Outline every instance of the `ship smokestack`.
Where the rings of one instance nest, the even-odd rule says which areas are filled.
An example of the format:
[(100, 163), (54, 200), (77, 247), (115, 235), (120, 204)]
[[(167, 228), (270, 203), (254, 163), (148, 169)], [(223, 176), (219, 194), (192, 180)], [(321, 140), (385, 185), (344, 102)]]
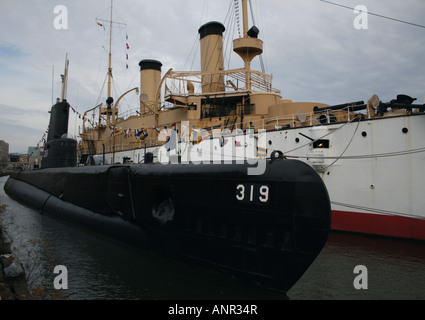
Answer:
[[(218, 22), (214, 21), (205, 24), (199, 28), (201, 52), (201, 72), (212, 73), (224, 70), (223, 49), (223, 33), (225, 29), (224, 25)], [(202, 93), (221, 92), (225, 91), (224, 79), (224, 75), (204, 75), (202, 78)]]
[[(140, 69), (140, 113), (143, 114), (151, 109), (156, 111), (160, 106), (154, 106), (156, 98), (156, 93), (160, 94), (158, 90), (158, 87), (161, 81), (161, 71), (162, 63), (156, 60), (146, 59), (139, 62)], [(160, 102), (160, 99), (156, 100)]]

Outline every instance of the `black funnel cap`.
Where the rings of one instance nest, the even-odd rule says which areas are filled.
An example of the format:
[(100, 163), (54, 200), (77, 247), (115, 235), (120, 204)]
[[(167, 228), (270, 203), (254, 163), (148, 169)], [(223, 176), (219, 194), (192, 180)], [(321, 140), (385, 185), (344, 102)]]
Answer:
[(213, 22), (209, 22), (200, 27), (198, 31), (200, 35), (200, 39), (210, 35), (218, 35), (222, 36), (222, 35), (225, 30), (225, 28), (223, 24), (219, 22), (215, 21), (211, 21)]
[(139, 62), (140, 70), (140, 71), (145, 70), (154, 70), (161, 71), (162, 63), (159, 61), (150, 59), (146, 59)]

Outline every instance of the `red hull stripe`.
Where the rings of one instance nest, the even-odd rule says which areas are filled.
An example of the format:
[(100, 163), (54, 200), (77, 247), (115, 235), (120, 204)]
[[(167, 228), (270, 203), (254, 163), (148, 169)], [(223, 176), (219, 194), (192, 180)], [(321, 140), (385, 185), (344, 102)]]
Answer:
[(378, 235), (410, 239), (425, 240), (425, 220), (396, 216), (363, 213), (342, 211), (338, 211), (332, 210), (332, 216), (331, 229), (336, 230)]

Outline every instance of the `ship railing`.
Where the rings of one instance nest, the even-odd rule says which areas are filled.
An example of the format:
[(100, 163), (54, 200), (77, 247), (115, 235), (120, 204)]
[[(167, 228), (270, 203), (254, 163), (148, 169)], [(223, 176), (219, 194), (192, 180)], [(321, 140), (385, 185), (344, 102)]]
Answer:
[[(352, 120), (360, 114), (363, 114), (366, 118), (368, 113), (357, 113), (349, 109), (345, 110), (326, 110), (300, 114), (295, 114), (281, 115), (260, 119), (251, 119), (242, 123), (244, 129), (252, 127), (256, 129), (264, 129), (269, 131), (285, 129), (285, 127), (289, 128), (337, 123), (348, 122)], [(130, 138), (128, 141), (121, 142), (110, 145), (105, 145), (105, 152), (108, 153), (132, 150), (136, 148), (151, 147), (158, 146), (158, 139), (149, 136), (142, 140), (135, 140)], [(90, 140), (92, 133), (89, 133), (85, 140)], [(101, 154), (104, 150), (96, 150), (97, 154)], [(236, 131), (231, 134), (239, 134), (241, 133)]]
[[(279, 130), (286, 127), (290, 128), (306, 126), (311, 126), (344, 122), (351, 121), (355, 116), (351, 111), (343, 114), (339, 113), (331, 113), (330, 111), (326, 111), (319, 114), (313, 112), (305, 113), (305, 119), (300, 119), (300, 114), (291, 114), (266, 118), (257, 120), (252, 119), (243, 123), (243, 127), (246, 128), (253, 127), (257, 129), (275, 130)], [(116, 143), (112, 145), (105, 145), (105, 151), (106, 153), (115, 152), (126, 151), (138, 148), (158, 146), (158, 139), (149, 136), (142, 140), (133, 141), (135, 139), (130, 139), (127, 141)], [(232, 134), (240, 134), (241, 132), (234, 131)], [(97, 150), (98, 153), (101, 153), (101, 150)], [(319, 117), (323, 115), (323, 119)]]
[[(277, 130), (281, 130), (285, 128), (291, 128), (307, 126), (311, 126), (349, 122), (360, 116), (363, 119), (371, 119), (375, 115), (370, 113), (369, 108), (354, 111), (352, 106), (345, 108), (334, 109), (324, 107), (323, 110), (316, 110), (308, 113), (280, 115), (261, 119), (251, 119), (242, 123), (242, 127), (246, 129), (247, 128), (264, 129), (270, 131)], [(134, 141), (134, 139), (127, 142), (122, 142), (105, 146), (105, 152), (109, 153), (116, 152), (134, 150), (135, 148), (152, 147), (158, 146), (158, 141), (156, 138), (148, 137), (143, 140)], [(244, 130), (236, 131), (232, 132), (228, 132), (230, 134), (238, 135), (243, 134)], [(102, 154), (102, 150), (96, 150), (98, 154)], [(224, 130), (222, 134), (225, 134)]]
[[(252, 127), (258, 129), (264, 129), (268, 131), (279, 130), (284, 129), (285, 127), (289, 128), (319, 125), (350, 121), (354, 116), (352, 112), (349, 114), (336, 114), (334, 117), (330, 111), (325, 111), (320, 114), (326, 117), (322, 119), (318, 119), (318, 114), (313, 112), (305, 113), (305, 119), (300, 119), (298, 114), (291, 114), (260, 119), (256, 120), (252, 119), (248, 122), (243, 122), (243, 127), (246, 128)], [(128, 141), (124, 141), (110, 145), (105, 145), (105, 153), (113, 153), (132, 150), (147, 147), (153, 147), (158, 146), (158, 139), (147, 136), (144, 140), (139, 140), (135, 141), (132, 139)], [(232, 132), (227, 132), (223, 131), (220, 135), (238, 135), (243, 134), (244, 130), (236, 129)], [(96, 150), (97, 154), (102, 154), (103, 150)]]
[[(140, 107), (136, 107), (136, 108), (129, 109), (119, 113), (119, 116), (117, 120), (122, 121), (127, 119), (133, 116), (140, 116)], [(93, 121), (89, 122), (89, 125), (85, 125), (84, 128), (84, 132), (87, 133), (93, 130), (97, 129), (102, 126), (105, 127), (109, 126), (113, 126), (113, 124), (112, 123), (108, 123), (106, 120), (102, 119), (101, 123), (100, 123)]]
[[(235, 91), (241, 91), (246, 90), (246, 74), (249, 72), (251, 76), (251, 92), (271, 92), (277, 94), (281, 94), (280, 90), (274, 89), (272, 86), (272, 75), (253, 70), (247, 71), (244, 69), (232, 69), (213, 72), (198, 72), (176, 71), (170, 71), (167, 75), (165, 83), (165, 96), (175, 94), (179, 95), (200, 94), (202, 93), (202, 79), (208, 76), (212, 78), (222, 79), (221, 87), (225, 90), (222, 92)], [(188, 88), (188, 83), (193, 84), (193, 93)]]
[(257, 121), (261, 121), (261, 125), (258, 124), (254, 126), (269, 130), (276, 129), (280, 129), (286, 126), (286, 127), (290, 128), (304, 126), (309, 126), (330, 124), (334, 123), (349, 122), (360, 115), (369, 118), (368, 112), (364, 113), (356, 113), (350, 110), (340, 110), (337, 112), (329, 110), (325, 110), (319, 113), (314, 111), (309, 113), (295, 114), (281, 115), (258, 120)]
[[(140, 140), (136, 142), (125, 142), (117, 143), (110, 145), (105, 145), (105, 152), (108, 153), (118, 152), (125, 151), (134, 150), (135, 148), (140, 149), (140, 148), (157, 146), (158, 144), (157, 139), (151, 138), (147, 138), (144, 140)], [(98, 154), (102, 154), (103, 150), (104, 149), (100, 150), (96, 150)]]
[(39, 163), (35, 161), (20, 161), (18, 162), (6, 162), (0, 163), (0, 173), (7, 173), (11, 171), (19, 170), (23, 170), (26, 171), (35, 169), (39, 167)]
[[(265, 129), (271, 130), (271, 125), (278, 129), (284, 126), (293, 127), (307, 126), (322, 125), (336, 123), (350, 122), (357, 118), (363, 119), (371, 119), (378, 116), (384, 116), (381, 114), (377, 113), (374, 109), (370, 108), (366, 105), (359, 102), (356, 106), (348, 105), (346, 107), (335, 109), (335, 106), (331, 107), (325, 107), (320, 110), (315, 110), (309, 113), (283, 115), (275, 116), (256, 121), (261, 121), (261, 125), (256, 125)], [(409, 114), (410, 110), (401, 110), (394, 108), (389, 116)], [(421, 108), (416, 108), (416, 112), (423, 112)]]
[(125, 120), (133, 116), (140, 116), (140, 107), (136, 107), (138, 108), (133, 108), (120, 113), (119, 120)]

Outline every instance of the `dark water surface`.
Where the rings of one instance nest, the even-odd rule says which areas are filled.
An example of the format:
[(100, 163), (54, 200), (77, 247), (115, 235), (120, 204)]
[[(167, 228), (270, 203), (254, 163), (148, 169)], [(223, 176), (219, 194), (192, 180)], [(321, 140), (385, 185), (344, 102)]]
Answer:
[[(158, 255), (133, 248), (44, 215), (23, 206), (10, 199), (4, 192), (3, 187), (7, 177), (0, 177), (0, 203), (8, 206), (1, 218), (4, 227), (10, 236), (15, 253), (26, 267), (28, 280), (31, 289), (43, 299), (93, 299), (192, 300), (255, 300), (295, 300), (312, 299), (317, 300), (345, 299), (425, 299), (425, 243), (332, 232), (325, 247), (317, 259), (296, 285), (286, 294), (271, 291), (237, 278), (225, 274), (192, 266)], [(68, 273), (68, 290), (55, 290), (53, 283), (58, 274), (53, 273), (56, 265), (64, 265)], [(367, 289), (355, 289), (354, 284), (356, 277), (363, 277), (362, 283), (367, 285)], [(353, 271), (358, 264), (364, 266), (363, 272), (358, 274)]]

